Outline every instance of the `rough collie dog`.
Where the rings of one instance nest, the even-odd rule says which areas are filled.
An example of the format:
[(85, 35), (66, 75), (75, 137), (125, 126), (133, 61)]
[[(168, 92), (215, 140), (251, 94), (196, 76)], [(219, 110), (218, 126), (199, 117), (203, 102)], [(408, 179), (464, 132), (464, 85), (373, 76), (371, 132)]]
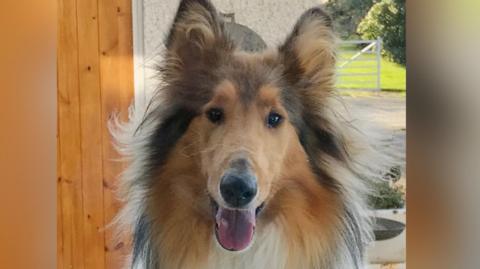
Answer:
[(357, 142), (354, 128), (338, 111), (344, 107), (337, 100), (334, 89), (335, 61), (335, 39), (330, 18), (319, 8), (313, 8), (303, 13), (282, 46), (257, 53), (244, 52), (231, 41), (216, 10), (208, 0), (183, 0), (180, 5), (166, 41), (166, 53), (160, 69), (162, 83), (146, 109), (134, 108), (127, 123), (116, 122), (112, 130), (120, 152), (128, 158), (129, 166), (122, 178), (125, 206), (119, 217), (133, 235), (133, 248), (128, 267), (148, 269), (264, 269), (362, 268), (364, 264), (364, 248), (371, 238), (371, 225), (365, 201), (367, 181), (375, 177), (377, 170), (363, 152), (369, 148)]

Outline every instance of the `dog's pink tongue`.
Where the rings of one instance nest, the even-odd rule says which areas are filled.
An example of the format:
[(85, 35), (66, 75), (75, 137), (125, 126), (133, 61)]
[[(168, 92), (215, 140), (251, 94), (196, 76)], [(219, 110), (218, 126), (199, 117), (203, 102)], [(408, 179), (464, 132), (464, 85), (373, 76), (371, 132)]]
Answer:
[(223, 248), (234, 251), (239, 251), (244, 249), (249, 246), (250, 242), (252, 241), (255, 227), (255, 209), (247, 210), (235, 210), (219, 207), (216, 215), (217, 233), (217, 239)]

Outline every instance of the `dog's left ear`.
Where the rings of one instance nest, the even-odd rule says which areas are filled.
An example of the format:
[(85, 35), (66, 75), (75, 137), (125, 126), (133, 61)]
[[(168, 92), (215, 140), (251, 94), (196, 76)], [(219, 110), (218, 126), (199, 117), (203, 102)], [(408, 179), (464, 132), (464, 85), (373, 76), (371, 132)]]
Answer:
[[(319, 84), (333, 83), (335, 72), (335, 38), (332, 27), (332, 21), (329, 15), (319, 7), (315, 7), (310, 9), (303, 14), (297, 22), (292, 32), (287, 38), (284, 44), (279, 47), (279, 51), (285, 68), (285, 76), (292, 84), (306, 79), (311, 83)], [(334, 86), (332, 85), (323, 85), (326, 86)]]
[(193, 67), (201, 63), (211, 65), (216, 58), (221, 57), (220, 53), (231, 50), (233, 46), (226, 36), (224, 29), (223, 23), (213, 5), (207, 0), (181, 0), (173, 23), (166, 40), (165, 43), (169, 55), (181, 60), (184, 66), (189, 67)]

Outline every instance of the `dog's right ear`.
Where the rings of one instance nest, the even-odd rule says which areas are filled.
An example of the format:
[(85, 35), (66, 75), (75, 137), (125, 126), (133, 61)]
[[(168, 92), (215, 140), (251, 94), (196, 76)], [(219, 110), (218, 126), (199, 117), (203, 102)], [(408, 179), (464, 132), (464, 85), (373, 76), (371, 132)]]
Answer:
[(308, 10), (300, 17), (291, 33), (287, 38), (283, 45), (279, 46), (279, 50), (286, 68), (284, 76), (291, 82), (296, 83), (303, 79), (307, 80), (318, 88), (329, 89), (333, 87), (335, 72), (335, 45), (336, 39), (332, 27), (332, 18), (320, 7), (315, 7)]
[(233, 50), (233, 45), (226, 36), (223, 24), (214, 6), (207, 0), (182, 0), (180, 4), (172, 26), (165, 42), (166, 47), (169, 55), (180, 60), (181, 64), (184, 68), (193, 68), (200, 63), (211, 65), (220, 57), (222, 52)]

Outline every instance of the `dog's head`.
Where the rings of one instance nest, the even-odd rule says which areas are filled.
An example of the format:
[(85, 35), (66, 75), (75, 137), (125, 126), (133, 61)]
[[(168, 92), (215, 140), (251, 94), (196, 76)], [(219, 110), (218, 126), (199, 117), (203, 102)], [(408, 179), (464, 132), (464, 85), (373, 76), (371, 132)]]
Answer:
[[(222, 22), (211, 3), (206, 0), (183, 0), (180, 5), (166, 42), (167, 50), (161, 72), (165, 85), (165, 102), (170, 108), (167, 117), (159, 128), (156, 142), (165, 144), (153, 144), (155, 154), (166, 154), (161, 148), (170, 148), (176, 139), (187, 138), (184, 146), (191, 154), (184, 154), (182, 162), (194, 162), (201, 180), (200, 185), (208, 192), (214, 211), (215, 234), (220, 245), (227, 249), (236, 251), (245, 249), (252, 243), (257, 218), (265, 205), (268, 211), (268, 201), (283, 187), (298, 163), (312, 168), (313, 173), (322, 174), (315, 160), (317, 154), (326, 154), (336, 158), (342, 158), (343, 152), (341, 144), (326, 120), (322, 118), (321, 101), (332, 93), (334, 70), (334, 42), (330, 18), (319, 8), (310, 9), (300, 18), (284, 43), (276, 49), (253, 54), (238, 50), (226, 33)], [(192, 198), (200, 194), (191, 192)]]

